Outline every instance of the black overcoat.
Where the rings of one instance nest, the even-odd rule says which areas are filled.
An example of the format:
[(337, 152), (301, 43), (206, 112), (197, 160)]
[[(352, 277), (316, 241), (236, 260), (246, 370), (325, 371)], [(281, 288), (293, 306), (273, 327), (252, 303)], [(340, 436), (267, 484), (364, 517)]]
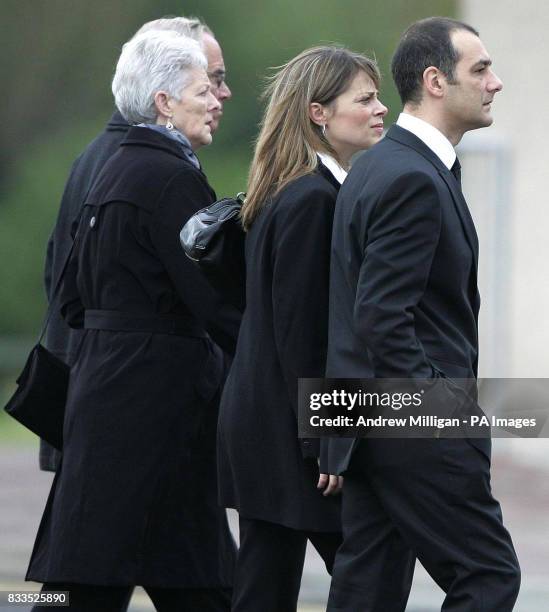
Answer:
[(179, 230), (193, 212), (213, 201), (214, 195), (204, 175), (185, 159), (177, 142), (146, 128), (132, 127), (120, 148), (105, 165), (87, 198), (61, 294), (64, 314), (71, 325), (83, 325), (84, 310), (116, 311), (149, 319), (176, 315), (193, 330), (187, 335), (133, 331), (94, 329), (85, 319), (86, 333), (71, 373), (64, 429), (64, 453), (37, 536), (27, 578), (36, 581), (169, 587), (226, 587), (231, 586), (235, 547), (227, 525), (225, 511), (218, 507), (215, 460), (215, 434), (219, 391), (224, 373), (222, 351), (203, 330), (227, 351), (234, 350), (240, 315), (231, 307), (223, 305), (179, 246)]
[(327, 342), (330, 242), (335, 203), (339, 185), (326, 167), (320, 163), (317, 171), (294, 181), (284, 188), (260, 214), (251, 227), (246, 240), (246, 307), (240, 331), (235, 358), (222, 397), (218, 435), (220, 501), (226, 506), (236, 508), (243, 517), (269, 521), (295, 529), (332, 532), (340, 530), (339, 499), (332, 497), (324, 498), (316, 488), (318, 471), (314, 448), (318, 441), (297, 439), (297, 386), (299, 377), (324, 377)]
[[(54, 301), (53, 308), (46, 335), (46, 347), (63, 361), (70, 365), (74, 362), (74, 356), (83, 333), (80, 329), (71, 329), (61, 316), (54, 293), (72, 244), (71, 228), (73, 223), (78, 217), (90, 188), (106, 161), (116, 152), (130, 127), (119, 112), (115, 111), (104, 130), (86, 148), (74, 162), (64, 190), (56, 222), (48, 242), (45, 264), (45, 285), (48, 302)], [(40, 469), (53, 470), (58, 468), (60, 452), (44, 441), (40, 442)]]

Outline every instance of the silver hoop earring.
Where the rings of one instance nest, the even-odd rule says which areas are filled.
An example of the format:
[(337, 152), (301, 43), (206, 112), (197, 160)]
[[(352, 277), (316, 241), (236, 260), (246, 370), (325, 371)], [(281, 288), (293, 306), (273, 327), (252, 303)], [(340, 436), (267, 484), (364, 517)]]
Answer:
[(169, 130), (173, 130), (174, 128), (174, 127), (171, 121), (171, 118), (169, 118), (166, 124), (166, 128)]
[(322, 136), (325, 137), (326, 133), (326, 129), (327, 125), (325, 124), (323, 124), (322, 127)]

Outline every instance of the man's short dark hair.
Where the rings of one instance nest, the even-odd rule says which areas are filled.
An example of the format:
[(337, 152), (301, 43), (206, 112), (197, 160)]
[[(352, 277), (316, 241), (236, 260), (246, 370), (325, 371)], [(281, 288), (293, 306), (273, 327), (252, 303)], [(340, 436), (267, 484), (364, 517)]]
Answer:
[(422, 90), (423, 74), (426, 68), (434, 66), (443, 72), (450, 83), (455, 83), (455, 67), (459, 59), (459, 55), (452, 44), (451, 37), (452, 32), (462, 29), (479, 36), (478, 32), (470, 26), (460, 21), (443, 17), (432, 17), (415, 22), (409, 27), (403, 35), (392, 59), (391, 67), (393, 78), (403, 104), (409, 103), (420, 104), (422, 97)]

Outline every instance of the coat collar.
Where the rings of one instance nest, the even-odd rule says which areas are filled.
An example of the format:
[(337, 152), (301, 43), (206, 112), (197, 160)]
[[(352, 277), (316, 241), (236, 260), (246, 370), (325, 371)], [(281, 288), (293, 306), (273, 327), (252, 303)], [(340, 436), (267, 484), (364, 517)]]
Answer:
[(337, 180), (340, 185), (344, 182), (348, 174), (331, 155), (317, 151), (317, 156), (323, 164)]
[(157, 149), (172, 154), (190, 164), (180, 146), (179, 143), (156, 131), (140, 127), (131, 126), (128, 131), (126, 138), (122, 142), (120, 146), (144, 146)]
[(323, 164), (321, 160), (318, 156), (318, 162), (317, 171), (336, 188), (338, 192), (341, 186), (341, 185), (329, 169)]
[(474, 262), (475, 278), (478, 265), (479, 247), (478, 238), (473, 220), (459, 184), (452, 173), (435, 153), (420, 139), (409, 131), (397, 125), (392, 125), (385, 137), (390, 139), (413, 149), (421, 155), (435, 167), (447, 186), (451, 194), (455, 207), (460, 218), (465, 235), (474, 256)]
[(130, 126), (118, 110), (115, 111), (109, 120), (107, 124), (107, 131), (121, 131), (126, 132), (129, 130)]
[(448, 170), (442, 161), (423, 141), (410, 131), (397, 125), (392, 125), (385, 137), (400, 143), (413, 149), (425, 158), (437, 168), (437, 170)]
[(439, 157), (447, 168), (451, 169), (456, 159), (456, 154), (454, 148), (445, 135), (434, 126), (427, 122), (419, 118), (402, 111), (397, 120), (397, 125), (417, 136), (421, 140)]

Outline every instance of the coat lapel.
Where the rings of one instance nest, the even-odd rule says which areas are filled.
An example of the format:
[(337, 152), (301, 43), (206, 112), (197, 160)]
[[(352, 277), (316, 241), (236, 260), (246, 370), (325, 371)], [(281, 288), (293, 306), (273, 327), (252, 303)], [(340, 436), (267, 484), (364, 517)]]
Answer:
[(341, 186), (339, 182), (330, 171), (322, 162), (318, 157), (318, 164), (317, 169), (320, 174), (327, 180), (329, 181), (338, 192)]
[(474, 265), (475, 283), (478, 264), (479, 248), (478, 238), (474, 223), (467, 204), (457, 181), (451, 172), (431, 149), (426, 144), (413, 134), (397, 125), (393, 125), (387, 133), (387, 137), (413, 149), (434, 165), (449, 189), (455, 207), (458, 214), (468, 243), (472, 251), (474, 259)]

